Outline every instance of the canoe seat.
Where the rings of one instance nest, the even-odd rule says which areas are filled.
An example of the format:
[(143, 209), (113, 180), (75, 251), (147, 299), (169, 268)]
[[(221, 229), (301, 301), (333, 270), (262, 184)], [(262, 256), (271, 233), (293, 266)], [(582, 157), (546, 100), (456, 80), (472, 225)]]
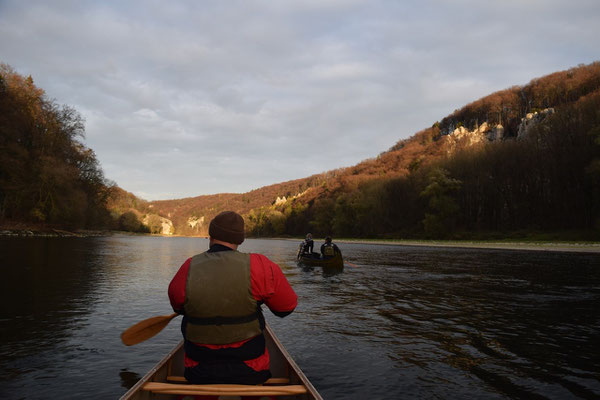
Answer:
[(290, 385), (268, 386), (252, 385), (230, 384), (203, 384), (199, 385), (193, 384), (166, 383), (160, 382), (147, 382), (142, 387), (143, 390), (150, 391), (154, 393), (161, 394), (195, 395), (214, 396), (277, 396), (294, 395), (307, 393), (307, 388), (303, 385)]
[[(262, 384), (264, 385), (276, 385), (289, 384), (289, 379), (287, 378), (281, 377), (283, 378), (271, 378)], [(183, 376), (168, 376), (167, 378), (167, 382), (178, 383), (188, 383), (185, 377)]]

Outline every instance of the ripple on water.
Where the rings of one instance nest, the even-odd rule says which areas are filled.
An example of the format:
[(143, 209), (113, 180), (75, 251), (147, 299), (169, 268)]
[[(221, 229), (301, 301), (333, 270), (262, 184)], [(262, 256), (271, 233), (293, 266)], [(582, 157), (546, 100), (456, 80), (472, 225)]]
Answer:
[[(295, 264), (296, 241), (248, 239), (241, 250), (262, 253), (279, 262), (299, 297), (298, 310), (282, 320), (266, 312), (267, 320), (303, 370), (326, 399), (450, 398), (454, 399), (557, 398), (600, 398), (598, 345), (600, 328), (600, 263), (597, 255), (353, 244), (339, 243), (346, 259), (358, 267), (346, 267), (342, 274), (328, 275), (318, 268), (302, 269)], [(119, 341), (119, 332), (143, 318), (171, 313), (166, 292), (171, 277), (186, 258), (207, 248), (204, 238), (115, 237), (87, 239), (0, 241), (0, 254), (7, 271), (0, 294), (1, 316), (0, 366), (4, 372), (1, 398), (114, 398), (120, 396), (180, 339), (179, 321), (174, 321), (154, 339), (126, 349)]]

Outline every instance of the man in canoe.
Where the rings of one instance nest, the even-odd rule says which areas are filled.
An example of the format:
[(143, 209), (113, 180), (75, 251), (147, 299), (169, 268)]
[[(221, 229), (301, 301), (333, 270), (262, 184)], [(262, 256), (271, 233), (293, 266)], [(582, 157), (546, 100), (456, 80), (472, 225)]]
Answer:
[(189, 382), (198, 384), (219, 383), (260, 384), (271, 377), (269, 370), (269, 358), (263, 334), (265, 323), (260, 304), (265, 304), (276, 316), (285, 317), (293, 311), (297, 304), (297, 297), (278, 265), (262, 254), (237, 252), (237, 248), (244, 240), (244, 220), (238, 213), (226, 211), (216, 216), (209, 225), (209, 250), (186, 260), (171, 281), (168, 291), (171, 304), (175, 312), (184, 315), (181, 328), (184, 338), (185, 360), (185, 377)]
[(323, 245), (322, 244), (320, 249), (323, 259), (333, 258), (336, 254), (341, 254), (341, 252), (337, 245), (336, 246), (333, 242), (332, 244), (332, 239), (329, 235), (325, 238), (325, 242)]
[(308, 233), (305, 239), (302, 244), (302, 253), (312, 255), (314, 246), (314, 242), (311, 233)]

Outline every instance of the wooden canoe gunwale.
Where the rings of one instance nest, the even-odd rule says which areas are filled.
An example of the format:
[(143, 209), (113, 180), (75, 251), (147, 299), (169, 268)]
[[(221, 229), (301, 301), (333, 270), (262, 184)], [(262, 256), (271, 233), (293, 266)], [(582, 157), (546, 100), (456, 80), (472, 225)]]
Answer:
[[(293, 384), (294, 381), (291, 375), (294, 374), (307, 389), (310, 399), (323, 400), (318, 392), (302, 371), (268, 325), (266, 325), (265, 329), (266, 339), (271, 339), (276, 349), (276, 350), (280, 352), (291, 371), (288, 368), (287, 374)], [(274, 358), (273, 349), (269, 349), (271, 357)]]
[(153, 381), (156, 375), (163, 370), (168, 373), (169, 361), (182, 349), (183, 345), (183, 339), (165, 356), (153, 367), (133, 386), (119, 399), (124, 400), (135, 399), (136, 394), (140, 392), (145, 383)]
[[(264, 332), (271, 361), (271, 370), (273, 377), (270, 381), (274, 384), (281, 383), (286, 378), (288, 386), (280, 386), (282, 393), (289, 387), (288, 393), (275, 396), (282, 396), (287, 399), (323, 400), (318, 392), (295, 362), (268, 325), (267, 325)], [(148, 382), (167, 383), (167, 377), (173, 376), (173, 363), (175, 358), (182, 358), (183, 352), (183, 340), (141, 378), (137, 383), (122, 396), (120, 400), (157, 399), (176, 399), (174, 392), (167, 390), (153, 392), (143, 389)], [(182, 375), (183, 367), (183, 359), (178, 361), (176, 374)], [(253, 386), (241, 385), (248, 387), (249, 392), (260, 390), (261, 386)], [(307, 390), (295, 393), (293, 387), (298, 388), (299, 384)], [(275, 391), (278, 386), (263, 386), (269, 390)], [(180, 382), (184, 378), (180, 376), (175, 380)], [(228, 395), (224, 391), (221, 395)], [(252, 392), (246, 395), (253, 396)], [(191, 385), (198, 387), (204, 385)], [(191, 392), (184, 394), (195, 394)]]

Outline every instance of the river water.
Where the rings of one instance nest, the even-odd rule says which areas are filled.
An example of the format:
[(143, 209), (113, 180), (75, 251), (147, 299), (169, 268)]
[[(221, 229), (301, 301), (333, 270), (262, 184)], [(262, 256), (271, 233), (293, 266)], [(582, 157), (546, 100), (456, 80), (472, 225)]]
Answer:
[[(599, 254), (423, 247), (338, 243), (348, 263), (341, 274), (329, 274), (318, 268), (305, 270), (294, 263), (297, 241), (248, 239), (239, 250), (263, 253), (279, 264), (300, 298), (296, 311), (283, 320), (264, 312), (274, 331), (325, 399), (541, 399), (600, 398), (600, 258)], [(177, 319), (156, 337), (130, 348), (121, 344), (119, 334), (135, 322), (156, 315), (171, 314), (166, 287), (181, 263), (189, 256), (208, 249), (207, 239), (119, 236), (92, 238), (0, 238), (0, 267), (2, 271), (0, 298), (0, 399), (117, 398), (181, 339)]]

